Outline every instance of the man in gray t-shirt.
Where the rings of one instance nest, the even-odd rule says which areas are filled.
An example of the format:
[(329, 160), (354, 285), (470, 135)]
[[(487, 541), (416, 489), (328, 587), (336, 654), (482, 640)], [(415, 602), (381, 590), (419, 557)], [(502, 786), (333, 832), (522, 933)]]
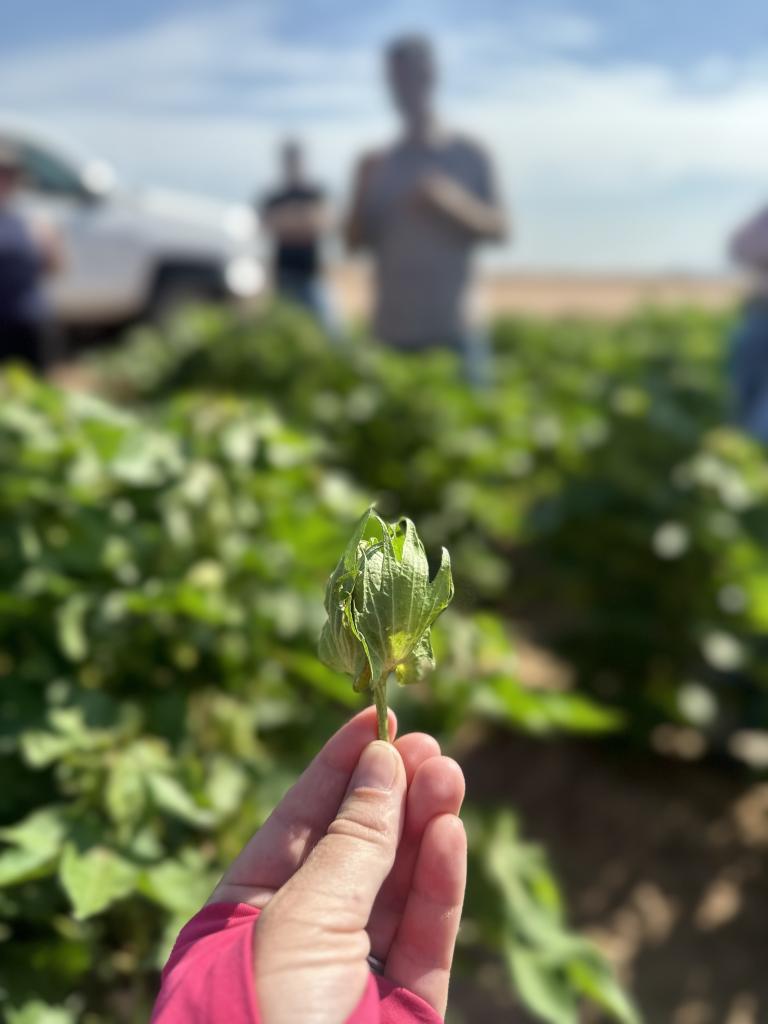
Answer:
[(390, 90), (404, 126), (402, 137), (387, 148), (364, 155), (357, 170), (345, 236), (351, 249), (370, 248), (374, 258), (376, 290), (374, 325), (377, 336), (387, 344), (408, 351), (444, 345), (466, 351), (470, 338), (465, 307), (471, 253), (477, 242), (503, 239), (507, 230), (504, 212), (496, 192), (490, 158), (476, 142), (442, 128), (435, 118), (432, 102), (435, 78), (434, 60), (429, 43), (421, 37), (405, 37), (394, 42), (387, 50), (386, 61)]

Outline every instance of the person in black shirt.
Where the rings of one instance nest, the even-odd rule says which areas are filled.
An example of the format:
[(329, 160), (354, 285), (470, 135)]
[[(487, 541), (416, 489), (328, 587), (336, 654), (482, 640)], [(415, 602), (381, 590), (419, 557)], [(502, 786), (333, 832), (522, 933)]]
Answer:
[(20, 157), (13, 147), (0, 141), (0, 360), (19, 359), (43, 370), (51, 359), (52, 328), (51, 315), (44, 291), (43, 282), (45, 275), (59, 268), (61, 254), (58, 239), (47, 224), (31, 220), (18, 209), (17, 198), (23, 179), (23, 170)]
[(281, 149), (282, 184), (263, 198), (260, 211), (263, 223), (272, 240), (273, 248), (273, 284), (278, 295), (307, 309), (332, 336), (337, 330), (329, 298), (322, 277), (321, 243), (330, 225), (325, 193), (321, 187), (307, 180), (302, 149), (298, 142), (290, 140)]

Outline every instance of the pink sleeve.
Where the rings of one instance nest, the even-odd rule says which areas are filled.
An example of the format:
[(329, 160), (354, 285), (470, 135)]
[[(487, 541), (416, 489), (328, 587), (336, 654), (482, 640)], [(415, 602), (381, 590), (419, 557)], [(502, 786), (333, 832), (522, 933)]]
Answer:
[[(181, 931), (162, 974), (162, 984), (152, 1017), (152, 1024), (260, 1024), (253, 978), (253, 931), (260, 911), (244, 904), (221, 903), (206, 906)], [(430, 1006), (414, 994), (372, 974), (360, 1003), (346, 1024), (441, 1024), (441, 1019)]]

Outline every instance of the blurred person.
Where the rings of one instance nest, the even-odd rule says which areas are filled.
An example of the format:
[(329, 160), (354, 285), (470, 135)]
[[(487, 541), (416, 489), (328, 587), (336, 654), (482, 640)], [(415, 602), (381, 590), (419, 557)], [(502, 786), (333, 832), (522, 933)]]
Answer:
[(152, 1016), (153, 1024), (341, 1024), (439, 1024), (446, 1007), (450, 970), (463, 900), (466, 869), (466, 837), (458, 815), (464, 794), (464, 779), (457, 763), (441, 754), (436, 739), (416, 732), (394, 740), (396, 720), (390, 711), (389, 729), (393, 742), (371, 741), (376, 729), (375, 709), (370, 707), (353, 718), (331, 738), (229, 868), (204, 908), (182, 929), (163, 973), (162, 988)]
[(263, 223), (272, 240), (273, 250), (273, 282), (278, 295), (303, 307), (311, 313), (331, 337), (338, 333), (338, 327), (328, 290), (322, 275), (322, 241), (330, 226), (330, 217), (324, 190), (307, 177), (303, 149), (296, 140), (288, 140), (283, 144), (280, 155), (282, 180), (278, 186), (264, 197), (260, 210)]
[(61, 265), (61, 249), (57, 237), (47, 224), (27, 219), (17, 208), (17, 197), (24, 177), (20, 157), (13, 147), (0, 143), (0, 359), (22, 359), (38, 369), (44, 369), (52, 359), (53, 331), (52, 318), (44, 291), (44, 277), (55, 270)]
[(755, 437), (768, 442), (768, 207), (737, 229), (731, 243), (731, 253), (736, 263), (748, 272), (753, 281), (731, 341), (730, 365), (736, 417), (741, 426)]
[(421, 36), (404, 36), (390, 43), (385, 56), (387, 78), (391, 95), (402, 124), (402, 135), (388, 146), (362, 156), (354, 178), (351, 205), (345, 232), (350, 250), (369, 249), (374, 258), (376, 295), (374, 317), (374, 331), (384, 343), (407, 353), (442, 345), (462, 353), (469, 377), (475, 384), (484, 383), (488, 376), (487, 339), (468, 323), (466, 306), (471, 254), (479, 242), (503, 240), (507, 233), (506, 217), (497, 193), (490, 157), (477, 142), (442, 125), (434, 109), (436, 66), (431, 44)]

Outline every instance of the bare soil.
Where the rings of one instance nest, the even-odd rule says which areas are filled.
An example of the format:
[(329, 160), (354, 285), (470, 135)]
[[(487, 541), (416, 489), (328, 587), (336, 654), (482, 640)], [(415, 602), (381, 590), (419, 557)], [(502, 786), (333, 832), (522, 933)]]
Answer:
[[(682, 761), (624, 747), (616, 741), (598, 743), (573, 740), (544, 741), (499, 734), (462, 757), (473, 801), (507, 802), (519, 812), (528, 837), (544, 845), (565, 888), (573, 923), (597, 941), (631, 986), (648, 1024), (759, 1024), (768, 1020), (768, 972), (765, 968), (768, 931), (768, 784), (729, 764)], [(468, 979), (456, 984), (454, 1007), (460, 1019), (487, 1024), (528, 1022), (501, 994), (495, 1000)]]
[[(648, 305), (666, 307), (693, 306), (706, 309), (721, 309), (732, 305), (740, 296), (741, 286), (736, 278), (667, 273), (647, 275), (540, 273), (526, 271), (488, 272), (478, 278), (475, 304), (483, 317), (514, 314), (547, 317), (557, 316), (620, 317)], [(364, 263), (339, 265), (331, 270), (331, 284), (346, 317), (358, 320), (364, 318), (370, 306), (371, 288), (369, 272)]]

